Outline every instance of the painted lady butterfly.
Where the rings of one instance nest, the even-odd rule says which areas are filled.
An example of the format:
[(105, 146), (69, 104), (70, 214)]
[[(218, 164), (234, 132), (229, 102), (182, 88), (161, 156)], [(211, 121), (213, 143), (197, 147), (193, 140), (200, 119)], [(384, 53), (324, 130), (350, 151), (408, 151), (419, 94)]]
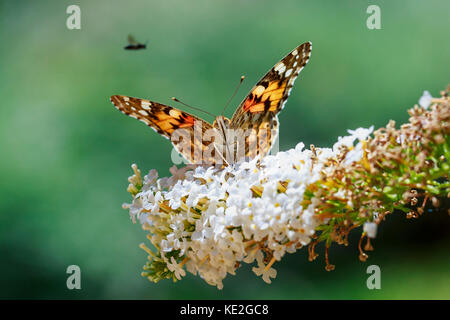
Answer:
[(111, 96), (111, 101), (118, 110), (145, 123), (163, 136), (171, 140), (174, 147), (189, 163), (208, 165), (220, 165), (234, 163), (239, 161), (252, 159), (259, 155), (264, 156), (269, 152), (278, 133), (278, 114), (283, 108), (289, 95), (295, 80), (309, 60), (311, 52), (311, 42), (306, 42), (297, 47), (277, 63), (251, 90), (238, 107), (231, 119), (221, 116), (216, 117), (215, 121), (211, 124), (191, 114), (169, 106), (147, 100), (118, 95)]

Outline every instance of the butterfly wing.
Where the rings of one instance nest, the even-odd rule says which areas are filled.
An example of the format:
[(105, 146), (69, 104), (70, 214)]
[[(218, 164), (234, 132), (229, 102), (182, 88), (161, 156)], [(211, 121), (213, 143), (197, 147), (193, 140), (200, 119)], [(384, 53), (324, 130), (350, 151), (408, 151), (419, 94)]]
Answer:
[(119, 111), (144, 123), (153, 129), (161, 135), (171, 140), (174, 147), (185, 159), (191, 163), (202, 164), (214, 164), (214, 149), (211, 153), (204, 150), (213, 148), (212, 141), (203, 138), (209, 130), (214, 130), (211, 124), (190, 114), (169, 106), (147, 100), (125, 96), (117, 95), (113, 95), (110, 99), (113, 104)]
[(251, 159), (259, 155), (264, 156), (269, 152), (273, 142), (278, 134), (278, 114), (283, 108), (289, 96), (292, 87), (297, 77), (309, 60), (312, 46), (310, 42), (306, 42), (297, 47), (282, 59), (272, 68), (268, 72), (251, 90), (249, 94), (242, 101), (231, 119), (230, 127), (233, 129), (241, 129), (247, 132), (252, 131), (254, 134), (246, 134), (245, 141), (245, 155), (247, 159)]

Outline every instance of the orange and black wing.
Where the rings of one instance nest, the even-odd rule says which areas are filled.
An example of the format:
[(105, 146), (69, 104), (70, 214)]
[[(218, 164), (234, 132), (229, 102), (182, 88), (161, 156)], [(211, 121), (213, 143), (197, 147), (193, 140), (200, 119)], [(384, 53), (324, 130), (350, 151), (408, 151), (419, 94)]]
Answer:
[(310, 42), (305, 42), (297, 47), (293, 50), (270, 69), (264, 77), (252, 88), (250, 92), (243, 100), (235, 112), (231, 120), (231, 127), (234, 129), (241, 129), (245, 131), (251, 130), (254, 134), (247, 135), (245, 144), (246, 152), (246, 158), (251, 159), (259, 155), (264, 156), (269, 152), (273, 142), (278, 133), (278, 120), (277, 115), (283, 108), (289, 96), (292, 87), (297, 77), (309, 60), (312, 46)]
[(212, 160), (208, 158), (204, 160), (205, 149), (212, 148), (211, 141), (205, 141), (204, 134), (209, 130), (214, 130), (211, 124), (199, 118), (175, 108), (148, 100), (119, 95), (113, 95), (110, 99), (116, 108), (123, 113), (144, 123), (153, 129), (161, 135), (169, 139), (177, 151), (184, 156), (185, 159), (191, 163), (211, 164)]

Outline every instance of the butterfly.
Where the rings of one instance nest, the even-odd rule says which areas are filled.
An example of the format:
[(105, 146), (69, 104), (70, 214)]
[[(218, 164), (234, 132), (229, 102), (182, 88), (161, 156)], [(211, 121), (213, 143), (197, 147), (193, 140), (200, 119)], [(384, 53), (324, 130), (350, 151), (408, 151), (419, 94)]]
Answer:
[(161, 135), (171, 140), (174, 147), (189, 163), (204, 165), (225, 165), (253, 159), (258, 156), (263, 157), (269, 152), (278, 134), (279, 129), (278, 114), (283, 108), (288, 98), (296, 78), (309, 60), (312, 46), (310, 42), (305, 42), (294, 49), (271, 68), (256, 84), (238, 106), (230, 120), (222, 115), (216, 117), (212, 124), (191, 114), (167, 105), (143, 99), (120, 95), (114, 95), (109, 98), (114, 106), (123, 113), (139, 120), (149, 126)]
[(132, 35), (128, 35), (128, 38), (127, 38), (129, 45), (125, 46), (124, 49), (127, 50), (137, 50), (144, 49), (146, 48), (146, 44), (142, 44), (136, 41), (134, 37)]

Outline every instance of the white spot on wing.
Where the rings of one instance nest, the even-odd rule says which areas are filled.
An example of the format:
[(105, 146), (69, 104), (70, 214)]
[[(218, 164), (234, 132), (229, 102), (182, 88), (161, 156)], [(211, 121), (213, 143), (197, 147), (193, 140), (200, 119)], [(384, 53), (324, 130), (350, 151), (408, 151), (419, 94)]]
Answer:
[(285, 77), (289, 77), (292, 73), (293, 69), (288, 69), (285, 74)]
[(284, 72), (286, 68), (286, 67), (283, 62), (279, 62), (275, 67), (274, 70), (278, 72), (280, 74), (284, 73)]
[(141, 107), (146, 110), (151, 110), (150, 106), (151, 104), (150, 102), (146, 101), (141, 101)]
[(148, 125), (148, 121), (147, 121), (144, 119), (140, 119), (138, 120)]

